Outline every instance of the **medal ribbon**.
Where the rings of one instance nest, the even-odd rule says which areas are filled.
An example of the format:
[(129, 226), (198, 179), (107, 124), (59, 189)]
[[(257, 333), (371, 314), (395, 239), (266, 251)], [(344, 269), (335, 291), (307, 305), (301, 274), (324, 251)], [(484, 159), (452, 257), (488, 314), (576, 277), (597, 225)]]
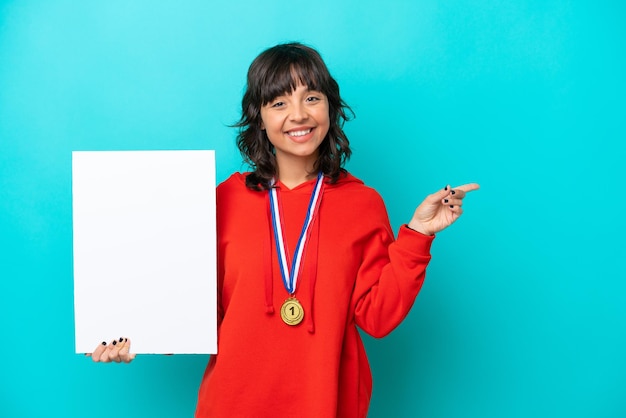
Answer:
[(289, 294), (295, 293), (296, 288), (305, 246), (310, 232), (310, 227), (317, 212), (321, 201), (323, 186), (323, 174), (320, 172), (310, 199), (305, 220), (296, 246), (293, 263), (289, 269), (289, 261), (285, 243), (285, 237), (281, 217), (281, 208), (277, 188), (273, 187), (270, 188), (270, 203), (273, 229), (274, 233), (279, 264), (284, 286)]

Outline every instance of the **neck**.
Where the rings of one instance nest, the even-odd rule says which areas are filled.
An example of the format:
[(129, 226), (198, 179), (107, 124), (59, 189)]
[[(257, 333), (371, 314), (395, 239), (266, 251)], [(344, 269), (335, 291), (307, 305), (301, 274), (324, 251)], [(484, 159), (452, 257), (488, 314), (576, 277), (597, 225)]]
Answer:
[(278, 178), (282, 184), (291, 189), (298, 186), (303, 183), (316, 178), (318, 173), (310, 173), (306, 172), (300, 173), (285, 173), (281, 171), (278, 174)]
[(287, 159), (281, 158), (277, 160), (277, 177), (281, 182), (282, 184), (291, 189), (301, 184), (317, 177), (317, 172), (314, 168), (315, 164), (315, 160), (313, 159), (304, 160), (300, 159)]

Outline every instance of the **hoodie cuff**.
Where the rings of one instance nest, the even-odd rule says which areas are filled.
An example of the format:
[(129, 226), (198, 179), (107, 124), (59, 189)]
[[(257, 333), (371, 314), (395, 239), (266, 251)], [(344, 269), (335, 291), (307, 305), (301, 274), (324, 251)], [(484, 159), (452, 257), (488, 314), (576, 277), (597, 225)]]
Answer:
[(396, 242), (403, 248), (418, 255), (429, 255), (431, 246), (436, 235), (425, 235), (419, 232), (409, 228), (405, 223), (400, 228)]

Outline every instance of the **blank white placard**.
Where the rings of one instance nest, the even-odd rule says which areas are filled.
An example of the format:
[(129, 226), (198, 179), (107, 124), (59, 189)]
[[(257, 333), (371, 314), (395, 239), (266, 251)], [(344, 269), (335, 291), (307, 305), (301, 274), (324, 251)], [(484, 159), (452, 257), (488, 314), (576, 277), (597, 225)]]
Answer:
[(77, 353), (92, 352), (101, 341), (109, 342), (122, 336), (132, 339), (131, 353), (193, 353), (212, 354), (217, 352), (216, 313), (216, 270), (215, 163), (214, 151), (202, 151), (76, 151), (72, 153), (73, 231), (74, 271), (75, 347)]

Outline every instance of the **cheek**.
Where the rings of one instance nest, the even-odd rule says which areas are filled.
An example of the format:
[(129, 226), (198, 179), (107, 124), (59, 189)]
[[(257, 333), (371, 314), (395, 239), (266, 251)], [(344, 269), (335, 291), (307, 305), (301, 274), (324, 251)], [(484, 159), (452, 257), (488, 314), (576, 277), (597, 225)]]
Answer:
[(320, 116), (324, 122), (323, 122), (327, 127), (330, 126), (330, 111), (328, 105), (326, 105), (324, 110), (325, 111), (321, 112), (321, 116)]
[(282, 128), (283, 126), (282, 121), (278, 118), (266, 115), (265, 117), (262, 116), (260, 121), (261, 129), (266, 130), (270, 135), (270, 132), (276, 133), (277, 132), (282, 132)]
[(267, 129), (263, 131), (264, 133), (265, 138), (272, 146), (276, 147), (280, 142), (282, 138), (282, 134), (277, 133), (273, 131)]
[(323, 126), (326, 132), (325, 133), (324, 135), (325, 137), (330, 127), (330, 118), (327, 112), (326, 114), (322, 115), (321, 120), (319, 120), (320, 125)]

